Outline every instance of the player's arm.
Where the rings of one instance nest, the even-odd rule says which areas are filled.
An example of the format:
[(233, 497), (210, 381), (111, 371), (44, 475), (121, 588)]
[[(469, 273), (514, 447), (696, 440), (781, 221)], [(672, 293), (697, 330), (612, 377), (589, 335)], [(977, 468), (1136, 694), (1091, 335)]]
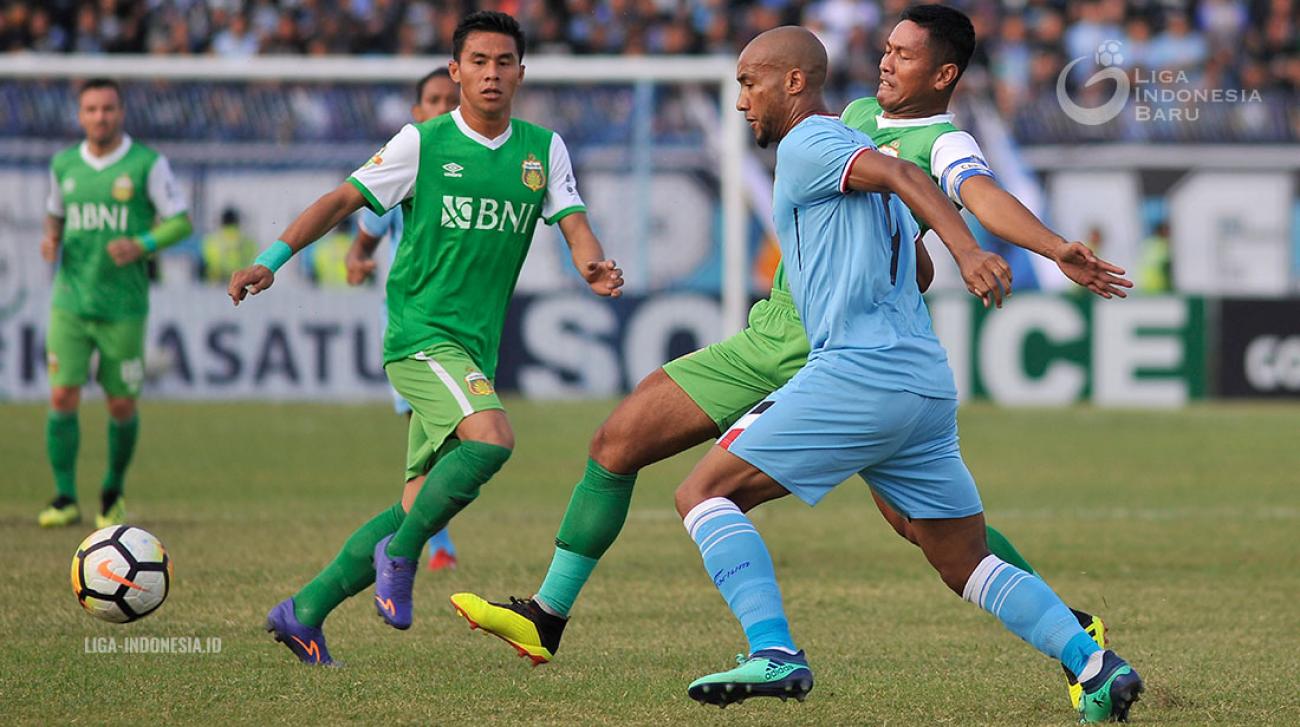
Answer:
[(119, 238), (109, 243), (107, 251), (117, 265), (122, 266), (133, 263), (145, 255), (152, 254), (182, 241), (194, 231), (188, 212), (188, 204), (176, 180), (166, 157), (160, 155), (151, 166), (146, 182), (148, 197), (160, 221), (148, 231), (140, 235)]
[(866, 192), (890, 192), (898, 195), (914, 214), (936, 232), (957, 263), (970, 292), (984, 300), (986, 306), (993, 304), (1000, 308), (1004, 295), (1011, 294), (1012, 277), (1009, 265), (999, 256), (980, 248), (954, 206), (941, 192), (930, 177), (918, 166), (864, 147), (850, 161), (843, 183), (844, 189)]
[(260, 254), (253, 264), (234, 273), (227, 291), (236, 306), (249, 294), (256, 294), (270, 287), (274, 281), (274, 273), (295, 254), (323, 236), (364, 205), (381, 215), (411, 196), (418, 175), (421, 143), (418, 130), (408, 123), (364, 165), (353, 173), (346, 181), (320, 198), (295, 218), (279, 239)]
[(274, 281), (274, 272), (292, 256), (323, 236), (368, 202), (361, 192), (350, 183), (344, 182), (330, 192), (322, 196), (294, 219), (276, 243), (263, 252), (253, 264), (234, 273), (227, 291), (236, 306), (249, 294), (256, 294), (270, 287)]
[(933, 262), (920, 236), (919, 235), (915, 241), (917, 276), (917, 282), (920, 292), (925, 293), (933, 282), (935, 271)]
[(573, 265), (595, 293), (602, 296), (619, 297), (624, 280), (622, 272), (613, 260), (606, 259), (603, 247), (590, 226), (584, 203), (579, 194), (571, 160), (562, 138), (557, 134), (553, 134), (549, 151), (549, 175), (543, 206), (543, 218), (547, 224), (558, 224), (570, 251)]
[(368, 229), (365, 221), (368, 212), (362, 211), (362, 219), (358, 224), (358, 231), (345, 258), (348, 284), (354, 286), (359, 285), (366, 281), (374, 272), (377, 266), (373, 256), (383, 234), (374, 234)]
[(591, 228), (586, 214), (581, 211), (564, 216), (558, 223), (562, 233), (569, 247), (573, 264), (595, 293), (602, 296), (617, 297), (621, 295), (621, 288), (624, 283), (623, 272), (613, 260), (606, 259), (603, 247)]
[(1080, 242), (1070, 242), (1048, 228), (1015, 197), (1001, 187), (993, 177), (979, 174), (964, 181), (959, 191), (962, 204), (969, 209), (989, 232), (1020, 247), (1053, 260), (1069, 279), (1104, 298), (1126, 297), (1125, 288), (1131, 288), (1133, 283), (1123, 277), (1125, 270), (1097, 257), (1087, 246)]
[(40, 253), (47, 262), (55, 263), (58, 259), (64, 225), (65, 211), (61, 188), (57, 177), (52, 167), (49, 173), (49, 187), (46, 202), (46, 215), (43, 227), (43, 233), (40, 245)]

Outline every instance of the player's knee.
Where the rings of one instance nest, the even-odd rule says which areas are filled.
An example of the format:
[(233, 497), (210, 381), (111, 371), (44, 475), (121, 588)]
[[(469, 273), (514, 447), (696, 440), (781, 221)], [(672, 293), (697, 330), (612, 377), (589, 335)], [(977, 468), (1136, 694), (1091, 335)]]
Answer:
[(593, 435), (589, 445), (589, 457), (610, 472), (621, 473), (634, 473), (642, 467), (634, 447), (634, 438), (629, 436), (630, 432), (615, 415), (603, 422)]
[(110, 417), (118, 421), (125, 421), (130, 419), (136, 414), (136, 400), (128, 398), (118, 398), (109, 398), (107, 404)]
[(80, 391), (78, 387), (54, 387), (51, 391), (50, 403), (52, 408), (57, 411), (64, 412), (70, 412), (76, 410), (79, 405)]

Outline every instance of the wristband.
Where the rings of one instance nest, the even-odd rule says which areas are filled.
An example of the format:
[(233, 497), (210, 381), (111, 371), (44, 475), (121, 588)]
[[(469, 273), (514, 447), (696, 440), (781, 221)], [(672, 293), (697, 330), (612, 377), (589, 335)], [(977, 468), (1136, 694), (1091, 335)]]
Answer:
[(284, 241), (278, 240), (257, 256), (254, 262), (255, 265), (261, 265), (266, 267), (274, 273), (293, 255), (293, 250)]
[(137, 242), (141, 245), (146, 252), (153, 253), (157, 251), (158, 247), (158, 242), (152, 233), (153, 232), (147, 232), (137, 238)]

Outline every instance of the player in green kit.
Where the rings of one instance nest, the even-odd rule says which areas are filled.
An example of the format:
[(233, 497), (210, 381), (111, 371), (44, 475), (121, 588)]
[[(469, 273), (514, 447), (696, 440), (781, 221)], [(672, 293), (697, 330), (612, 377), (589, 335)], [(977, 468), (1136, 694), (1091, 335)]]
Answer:
[(81, 86), (78, 97), (78, 119), (87, 139), (57, 154), (51, 162), (42, 257), (59, 266), (55, 275), (46, 345), (51, 396), (46, 431), (47, 448), (58, 495), (37, 517), (41, 527), (67, 526), (80, 522), (75, 473), (80, 434), (77, 414), (81, 389), (89, 379), (92, 353), (99, 352), (96, 379), (105, 392), (110, 417), (108, 427), (108, 467), (102, 482), (97, 527), (124, 523), (124, 477), (136, 444), (139, 425), (136, 404), (144, 377), (144, 344), (148, 299), (146, 257), (189, 236), (192, 229), (185, 201), (165, 157), (123, 133), (124, 109), (120, 87), (110, 79), (91, 79)]
[[(552, 659), (574, 601), (602, 555), (614, 541), (625, 520), (637, 471), (715, 437), (793, 376), (807, 361), (808, 343), (786, 285), (783, 269), (778, 268), (771, 295), (751, 308), (748, 327), (730, 338), (670, 362), (644, 379), (599, 428), (591, 440), (585, 475), (578, 483), (556, 537), (554, 558), (535, 597), (494, 604), (470, 593), (453, 595), (453, 605), (472, 624), (499, 636), (538, 664)], [(893, 32), (882, 63), (881, 101), (895, 120), (879, 122), (868, 111), (875, 102), (865, 98), (850, 105), (844, 120), (871, 135), (882, 151), (922, 166), (957, 204), (966, 204), (988, 230), (1015, 244), (1054, 259), (1067, 278), (1103, 297), (1124, 296), (1124, 271), (1095, 257), (1083, 244), (1069, 242), (1052, 232), (996, 183), (973, 139), (952, 125), (945, 108), (973, 49), (974, 38), (969, 19), (956, 10), (932, 5), (909, 8)], [(1000, 305), (998, 274), (978, 250), (953, 253), (970, 291)], [(1032, 574), (1033, 569), (1001, 533), (989, 526), (986, 537), (992, 553)], [(1075, 613), (1100, 643), (1105, 639), (1101, 621), (1084, 612)], [(893, 527), (911, 540), (906, 521), (877, 499)], [(928, 261), (918, 240), (918, 267)], [(936, 148), (946, 151), (933, 164), (930, 152)], [(928, 284), (927, 271), (917, 270), (920, 285)], [(1078, 688), (1070, 678), (1072, 701)]]
[(516, 20), (500, 12), (476, 12), (464, 18), (454, 32), (451, 78), (460, 85), (460, 106), (453, 112), (404, 128), (362, 168), (303, 212), (256, 262), (233, 276), (228, 292), (235, 303), (272, 286), (275, 271), (289, 258), (364, 205), (381, 214), (400, 204), (406, 224), (387, 283), (388, 322), (384, 343), (385, 370), (392, 385), (413, 408), (402, 498), (366, 522), (347, 540), (334, 560), (313, 580), (269, 611), (266, 627), (304, 663), (331, 663), (321, 627), (325, 617), (344, 600), (374, 582), (376, 610), (387, 623), (402, 630), (411, 626), (413, 581), (423, 543), (477, 497), (480, 487), (508, 460), (515, 438), (493, 386), (500, 338), (508, 304), (538, 221), (560, 225), (576, 267), (596, 294), (616, 297), (623, 282), (621, 271), (608, 259), (589, 225), (564, 143), (556, 132), (510, 117), (512, 98), (524, 74), (525, 39)]

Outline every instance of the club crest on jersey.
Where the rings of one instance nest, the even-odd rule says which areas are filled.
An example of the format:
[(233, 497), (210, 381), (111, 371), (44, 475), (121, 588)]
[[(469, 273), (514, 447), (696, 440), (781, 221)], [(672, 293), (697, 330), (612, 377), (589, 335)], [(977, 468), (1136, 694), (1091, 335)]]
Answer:
[(545, 185), (546, 181), (544, 169), (542, 164), (534, 155), (530, 154), (526, 158), (522, 163), (522, 183), (530, 190), (535, 192), (541, 190)]
[(896, 140), (877, 148), (879, 152), (896, 158), (899, 156), (900, 141)]
[(134, 193), (134, 185), (132, 181), (128, 176), (124, 174), (115, 179), (112, 186), (111, 194), (114, 200), (124, 203), (129, 201), (132, 197)]
[(494, 388), (492, 384), (484, 374), (475, 371), (466, 375), (465, 380), (468, 389), (471, 394), (482, 396), (490, 395), (494, 393)]
[(52, 351), (47, 354), (47, 363), (48, 375), (52, 376), (57, 374), (59, 371), (59, 361), (57, 357)]

